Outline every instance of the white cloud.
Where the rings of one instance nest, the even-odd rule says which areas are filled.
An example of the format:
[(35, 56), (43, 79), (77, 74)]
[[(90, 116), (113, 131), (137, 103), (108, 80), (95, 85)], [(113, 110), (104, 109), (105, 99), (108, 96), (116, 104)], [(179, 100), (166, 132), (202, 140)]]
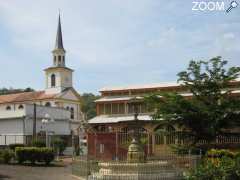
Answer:
[[(191, 3), (184, 1), (174, 0), (166, 2), (165, 0), (95, 0), (89, 1), (81, 0), (77, 1), (57, 0), (53, 0), (49, 1), (15, 0), (8, 1), (0, 0), (0, 23), (2, 27), (0, 31), (0, 37), (8, 33), (7, 43), (0, 45), (0, 47), (6, 44), (6, 48), (11, 50), (5, 52), (6, 58), (20, 60), (28, 64), (31, 69), (39, 68), (39, 71), (46, 66), (51, 64), (51, 56), (50, 52), (54, 46), (57, 22), (58, 8), (61, 8), (64, 44), (67, 51), (67, 64), (77, 70), (75, 79), (77, 88), (82, 88), (86, 90), (101, 88), (101, 83), (106, 84), (106, 82), (118, 84), (131, 83), (141, 84), (141, 82), (148, 82), (165, 81), (176, 78), (175, 74), (180, 70), (185, 67), (189, 60), (201, 57), (205, 58), (215, 55), (226, 55), (227, 57), (236, 58), (239, 53), (239, 16), (233, 13), (228, 16), (217, 14), (194, 14), (191, 10)], [(16, 77), (16, 86), (22, 85)], [(0, 66), (5, 65), (0, 60)], [(4, 83), (8, 80), (2, 80), (3, 85)], [(0, 53), (0, 59), (4, 58)], [(41, 76), (36, 78), (40, 81)], [(15, 75), (10, 78), (14, 79)], [(30, 63), (34, 61), (38, 63)]]

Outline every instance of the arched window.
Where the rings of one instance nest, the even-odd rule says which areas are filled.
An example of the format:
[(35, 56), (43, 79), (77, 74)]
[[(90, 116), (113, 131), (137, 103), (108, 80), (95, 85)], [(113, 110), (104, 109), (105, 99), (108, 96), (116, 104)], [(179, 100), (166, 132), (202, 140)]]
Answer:
[(65, 64), (65, 56), (63, 56), (63, 64)]
[(45, 106), (47, 107), (51, 107), (51, 103), (50, 102), (46, 102)]
[(58, 65), (61, 65), (61, 56), (59, 54), (58, 59)]
[(24, 108), (23, 105), (19, 105), (18, 108), (19, 109), (23, 109)]
[(57, 60), (55, 55), (54, 57), (54, 64), (55, 66), (57, 64)]
[(7, 110), (11, 110), (11, 106), (7, 106), (6, 109)]
[(56, 85), (56, 78), (55, 74), (52, 74), (51, 77), (51, 87), (55, 87)]
[(71, 117), (69, 118), (74, 119), (74, 108), (72, 106), (70, 110), (71, 116)]

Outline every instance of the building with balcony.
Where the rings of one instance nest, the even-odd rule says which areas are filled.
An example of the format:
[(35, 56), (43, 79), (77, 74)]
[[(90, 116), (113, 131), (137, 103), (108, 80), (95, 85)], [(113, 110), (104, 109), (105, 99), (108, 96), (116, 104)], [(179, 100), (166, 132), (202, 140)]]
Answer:
[[(131, 132), (129, 127), (134, 120), (134, 106), (136, 98), (138, 101), (138, 122), (140, 125), (140, 133), (147, 143), (145, 146), (145, 152), (148, 154), (157, 154), (163, 151), (169, 151), (168, 146), (169, 144), (184, 143), (184, 140), (177, 139), (174, 133), (181, 132), (181, 128), (177, 125), (167, 123), (163, 120), (153, 120), (152, 117), (153, 112), (150, 112), (143, 100), (144, 96), (153, 93), (175, 92), (187, 98), (191, 98), (192, 94), (185, 87), (175, 83), (162, 83), (158, 84), (136, 86), (105, 88), (100, 90), (101, 95), (100, 99), (96, 100), (96, 104), (97, 116), (89, 120), (90, 126), (88, 136), (88, 144), (89, 155), (97, 156), (109, 159), (121, 158), (122, 156), (126, 156), (127, 151), (126, 146), (129, 140)], [(239, 97), (240, 93), (240, 82), (238, 80), (230, 83), (228, 89), (232, 91), (232, 96), (236, 96)], [(230, 137), (227, 141), (230, 143), (240, 142), (240, 139), (235, 137)], [(239, 127), (235, 129), (231, 129), (231, 132), (235, 133), (239, 133)]]

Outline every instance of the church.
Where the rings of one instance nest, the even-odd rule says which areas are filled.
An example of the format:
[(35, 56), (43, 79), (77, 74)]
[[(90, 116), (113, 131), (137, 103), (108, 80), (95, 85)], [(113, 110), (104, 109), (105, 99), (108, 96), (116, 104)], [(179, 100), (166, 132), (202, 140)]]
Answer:
[(6, 145), (14, 143), (27, 143), (28, 138), (33, 136), (34, 133), (39, 134), (45, 131), (58, 136), (68, 137), (77, 130), (82, 119), (80, 96), (73, 86), (73, 70), (66, 66), (66, 60), (65, 58), (66, 52), (64, 48), (63, 43), (60, 14), (59, 16), (55, 46), (52, 52), (52, 65), (44, 70), (45, 74), (45, 89), (40, 91), (26, 92), (4, 95), (0, 95), (0, 145)]

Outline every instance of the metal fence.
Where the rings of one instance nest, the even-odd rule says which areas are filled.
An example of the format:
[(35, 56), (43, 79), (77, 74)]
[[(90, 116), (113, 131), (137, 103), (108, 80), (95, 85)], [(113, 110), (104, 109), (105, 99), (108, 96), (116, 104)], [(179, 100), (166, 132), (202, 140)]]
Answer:
[(94, 180), (175, 180), (183, 178), (183, 173), (191, 168), (195, 168), (200, 160), (200, 156), (192, 155), (176, 156), (178, 155), (164, 155), (156, 157), (152, 157), (148, 159), (143, 163), (129, 163), (126, 161), (121, 161), (117, 160), (113, 161), (105, 161), (96, 159), (92, 157), (83, 156), (75, 157), (73, 161), (72, 168), (72, 173), (77, 176), (83, 179)]
[(0, 135), (0, 146), (6, 146), (10, 144), (17, 144), (15, 143), (23, 144), (27, 142), (29, 138), (27, 137), (29, 136), (21, 135)]
[[(182, 145), (191, 143), (194, 139), (190, 136), (186, 137), (181, 134), (181, 132), (163, 133), (155, 133), (143, 132), (139, 133), (139, 140), (140, 140), (145, 153), (146, 161), (143, 163), (127, 163), (127, 155), (128, 147), (131, 141), (131, 133), (125, 132), (99, 132), (97, 133), (88, 133), (86, 149), (87, 149), (87, 154), (82, 154), (79, 156), (73, 157), (73, 161), (72, 170), (73, 174), (83, 179), (96, 180), (167, 180), (182, 179), (184, 172), (196, 167), (201, 159), (201, 150), (194, 154), (192, 154), (190, 150), (180, 155), (174, 153), (170, 147), (172, 145)], [(215, 143), (218, 144), (240, 144), (240, 134), (230, 134), (225, 136), (217, 136)], [(197, 144), (206, 144), (210, 142), (202, 141)]]
[[(31, 145), (33, 139), (32, 135), (13, 135), (7, 134), (9, 135), (0, 135), (0, 146), (7, 146), (11, 144), (20, 144)], [(72, 146), (72, 144), (77, 144), (78, 137), (77, 136), (73, 136), (65, 135), (67, 136), (53, 135), (48, 135), (47, 137), (49, 141), (49, 143), (53, 142), (51, 141), (57, 138), (61, 138), (62, 139), (66, 142), (67, 146)], [(46, 136), (44, 135), (39, 135), (38, 134), (37, 139), (42, 141), (46, 141)]]
[[(193, 155), (188, 152), (184, 155), (178, 155), (170, 151), (168, 144), (176, 142), (173, 136), (164, 136), (161, 134), (140, 133), (139, 138), (145, 154), (145, 163), (128, 163), (127, 158), (128, 147), (131, 141), (131, 133), (113, 132), (106, 133), (90, 133), (87, 137), (87, 144), (88, 154), (82, 154), (73, 158), (72, 171), (73, 174), (83, 179), (96, 180), (166, 180), (183, 179), (183, 172), (191, 168), (195, 168), (200, 160), (201, 155)], [(164, 142), (168, 142), (167, 146)]]

